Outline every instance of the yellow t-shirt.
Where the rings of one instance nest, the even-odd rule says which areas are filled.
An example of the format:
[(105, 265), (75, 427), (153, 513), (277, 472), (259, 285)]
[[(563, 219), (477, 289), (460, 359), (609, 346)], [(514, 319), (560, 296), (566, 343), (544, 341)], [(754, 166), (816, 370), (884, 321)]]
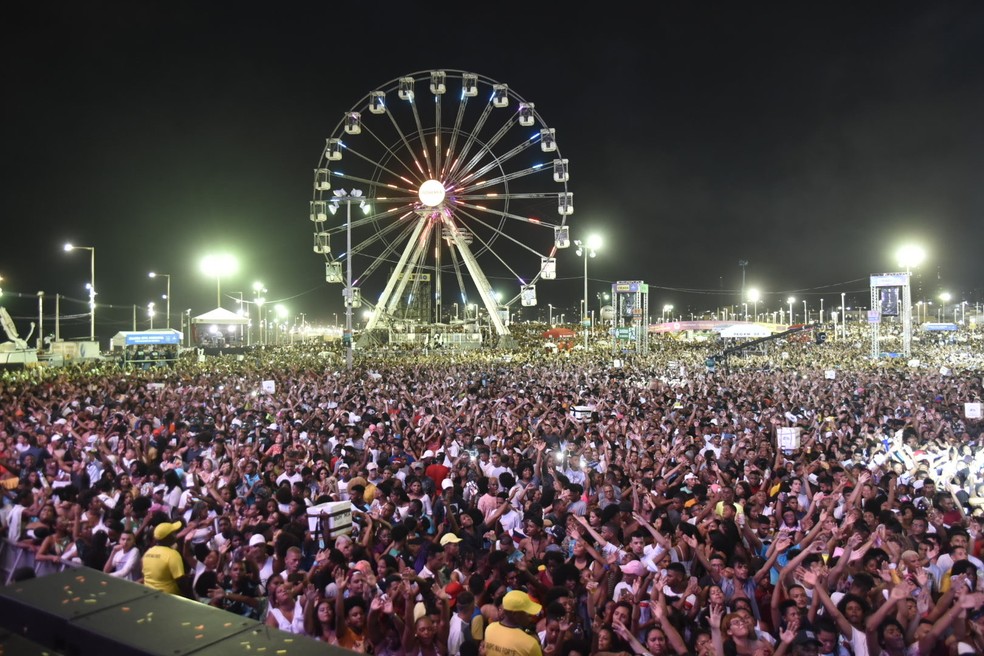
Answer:
[(173, 548), (159, 545), (155, 545), (146, 551), (142, 558), (142, 568), (144, 580), (144, 584), (161, 592), (171, 594), (178, 594), (182, 593), (176, 581), (185, 575), (184, 561), (181, 555)]
[(543, 656), (539, 640), (518, 628), (507, 627), (498, 622), (489, 625), (485, 633), (485, 649), (487, 656)]

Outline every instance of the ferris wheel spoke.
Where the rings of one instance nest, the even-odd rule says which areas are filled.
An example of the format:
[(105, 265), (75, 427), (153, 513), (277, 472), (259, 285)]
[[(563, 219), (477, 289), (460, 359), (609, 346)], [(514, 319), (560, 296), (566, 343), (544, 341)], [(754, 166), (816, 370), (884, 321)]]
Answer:
[(358, 254), (371, 253), (371, 248), (380, 242), (385, 243), (385, 239), (388, 234), (393, 232), (402, 227), (405, 229), (407, 226), (402, 226), (398, 223), (393, 223), (379, 231), (363, 239), (358, 246), (353, 247), (353, 253)]
[[(416, 186), (416, 182), (396, 171), (387, 165), (347, 145), (344, 152), (350, 153), (370, 165), (376, 174), (386, 173), (392, 176), (393, 181), (399, 180), (407, 184), (407, 188), (401, 190), (393, 184), (383, 185), (389, 188), (398, 189), (409, 194), (414, 195), (413, 187)], [(341, 172), (332, 171), (332, 177), (359, 182), (374, 187), (381, 184), (376, 180), (352, 175)], [(388, 147), (383, 145), (392, 160), (396, 161), (412, 175), (414, 170), (413, 166), (409, 165)]]
[[(484, 142), (479, 149), (462, 169), (463, 177), (459, 179), (462, 182), (473, 179), (479, 175), (477, 171), (483, 169), (476, 169), (483, 158), (490, 157), (492, 160), (489, 164), (485, 165), (484, 170), (488, 170), (493, 167), (500, 166), (499, 159), (494, 153), (494, 149), (515, 124), (514, 122), (507, 122), (501, 126), (498, 132), (490, 139)], [(522, 152), (531, 141), (527, 141), (526, 144), (517, 147), (513, 149), (514, 153), (510, 156), (508, 151), (501, 156), (505, 158), (503, 162), (507, 161), (518, 152)]]
[(353, 254), (362, 256), (363, 255), (372, 259), (370, 263), (362, 273), (361, 278), (369, 278), (379, 267), (388, 262), (393, 263), (391, 257), (398, 247), (398, 244), (414, 230), (415, 223), (407, 223), (393, 241), (387, 244), (379, 254), (375, 254), (364, 252), (367, 247), (383, 240), (383, 235), (375, 235), (367, 239), (364, 244), (357, 250), (354, 249)]
[[(468, 189), (480, 188), (488, 186), (491, 184), (496, 184), (505, 178), (499, 177), (486, 180), (479, 179), (489, 171), (497, 168), (501, 170), (510, 160), (527, 150), (532, 142), (528, 142), (518, 146), (478, 168), (469, 172), (469, 173), (458, 181), (459, 186), (463, 186), (470, 183), (473, 180), (480, 180), (472, 184), (477, 185)], [(547, 170), (547, 166), (541, 163), (513, 173), (514, 177), (527, 174), (530, 172), (542, 172)]]
[[(418, 157), (416, 149), (410, 142), (406, 133), (397, 121), (393, 113), (387, 110), (387, 114), (390, 120), (390, 123), (395, 132), (406, 153), (412, 158), (416, 172), (423, 180), (430, 176), (428, 174), (429, 168), (422, 165)], [(407, 101), (412, 111), (414, 122), (425, 160), (430, 164), (429, 154), (427, 150), (425, 138), (419, 115), (415, 101), (412, 98)]]
[(434, 156), (435, 162), (433, 172), (429, 177), (434, 178), (438, 177), (442, 167), (442, 100), (443, 94), (435, 94), (435, 119), (434, 144)]
[[(489, 207), (460, 202), (460, 198), (456, 206), (456, 210), (463, 208), (474, 210), (528, 224), (533, 225), (551, 228), (561, 227), (561, 224), (556, 224), (540, 220), (540, 219), (523, 216)], [(528, 196), (534, 198), (538, 196)]]
[[(519, 247), (533, 254), (540, 256), (540, 252), (534, 249), (524, 242), (503, 231), (499, 228), (483, 220), (476, 215), (469, 212), (462, 212), (456, 212), (456, 216), (463, 216), (467, 217), (472, 221), (481, 225), (496, 236), (496, 238), (501, 237), (513, 243)], [(472, 231), (472, 234), (482, 242), (484, 246), (490, 247), (491, 242), (487, 243)]]
[(421, 171), (422, 176), (426, 179), (434, 177), (430, 154), (423, 125), (421, 119), (416, 102), (414, 100), (411, 104), (421, 150), (427, 167)]
[[(393, 210), (362, 217), (352, 221), (352, 229), (356, 230), (363, 227), (375, 225), (381, 218), (394, 214), (402, 208), (394, 208)], [(330, 235), (334, 236), (347, 231), (347, 220), (331, 228), (327, 231)], [(399, 222), (398, 218), (395, 223)]]
[(468, 194), (494, 186), (517, 180), (543, 172), (542, 165), (506, 174), (493, 178), (482, 180), (467, 189), (466, 194)]
[[(445, 167), (451, 166), (457, 161), (453, 156), (459, 135), (462, 131), (462, 127), (468, 102), (468, 96), (462, 94), (459, 101), (454, 123), (454, 127), (450, 131), (450, 136), (447, 151), (447, 157), (445, 161)], [(440, 179), (447, 179), (450, 175), (450, 169), (445, 169), (440, 171)]]
[(463, 161), (467, 158), (472, 148), (478, 141), (478, 135), (484, 127), (492, 111), (493, 107), (491, 99), (484, 108), (480, 116), (473, 127), (469, 132), (461, 151), (456, 157), (456, 164), (448, 173), (448, 179), (456, 177), (461, 170), (467, 171), (468, 167), (463, 165)]

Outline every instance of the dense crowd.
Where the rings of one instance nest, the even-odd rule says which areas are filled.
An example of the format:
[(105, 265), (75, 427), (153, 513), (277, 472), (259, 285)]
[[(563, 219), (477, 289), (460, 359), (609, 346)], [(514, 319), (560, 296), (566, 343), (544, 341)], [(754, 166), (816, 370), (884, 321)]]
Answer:
[[(707, 346), (657, 338), (646, 356), (598, 350), (554, 352), (531, 340), (518, 351), (359, 352), (351, 373), (335, 349), (300, 345), (199, 362), (181, 359), (171, 368), (122, 372), (105, 366), (33, 371), (0, 379), (0, 476), (5, 482), (3, 524), (9, 544), (32, 552), (38, 574), (69, 564), (91, 567), (344, 648), (381, 655), (487, 654), (768, 656), (772, 654), (937, 655), (984, 653), (984, 582), (981, 577), (984, 448), (980, 422), (964, 404), (982, 401), (980, 347), (956, 344), (919, 344), (920, 367), (900, 359), (869, 359), (863, 337), (829, 342), (774, 345), (710, 369)], [(351, 505), (350, 529), (325, 516), (346, 506)]]

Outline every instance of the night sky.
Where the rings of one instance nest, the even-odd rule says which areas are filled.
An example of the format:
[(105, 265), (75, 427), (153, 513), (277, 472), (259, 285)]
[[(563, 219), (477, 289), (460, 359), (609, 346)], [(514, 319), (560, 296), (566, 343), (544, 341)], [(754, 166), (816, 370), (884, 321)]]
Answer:
[[(555, 131), (564, 157), (569, 159), (576, 212), (568, 219), (574, 239), (598, 231), (606, 241), (589, 269), (591, 296), (618, 279), (649, 282), (651, 309), (672, 303), (683, 315), (739, 302), (744, 259), (745, 286), (763, 291), (760, 310), (777, 309), (790, 296), (835, 308), (842, 294), (867, 305), (869, 275), (899, 269), (893, 253), (906, 241), (924, 244), (929, 258), (918, 270), (914, 301), (950, 291), (956, 300), (984, 301), (981, 258), (984, 223), (984, 4), (970, 1), (865, 3), (692, 2), (650, 3), (642, 14), (604, 3), (582, 11), (567, 3), (490, 4), (479, 10), (462, 3), (25, 3), (5, 19), (2, 29), (4, 86), (1, 302), (15, 316), (22, 335), (37, 312), (36, 292), (64, 295), (62, 315), (84, 314), (89, 252), (64, 253), (64, 242), (95, 246), (99, 304), (97, 332), (103, 339), (132, 326), (132, 305), (140, 306), (139, 328), (147, 328), (146, 304), (153, 299), (163, 308), (164, 281), (146, 277), (151, 270), (172, 274), (172, 318), (189, 307), (197, 315), (215, 307), (216, 283), (198, 270), (207, 253), (229, 251), (240, 257), (240, 272), (222, 282), (223, 306), (235, 310), (234, 296), (261, 279), (268, 297), (313, 321), (329, 321), (342, 309), (341, 288), (324, 282), (324, 261), (311, 250), (312, 171), (340, 116), (370, 91), (403, 75), (434, 69), (468, 70), (507, 84), (535, 107)], [(558, 255), (558, 280), (537, 286), (543, 318), (548, 303), (575, 312), (583, 287), (582, 264), (571, 249)], [(62, 323), (63, 338), (89, 334), (85, 315)]]

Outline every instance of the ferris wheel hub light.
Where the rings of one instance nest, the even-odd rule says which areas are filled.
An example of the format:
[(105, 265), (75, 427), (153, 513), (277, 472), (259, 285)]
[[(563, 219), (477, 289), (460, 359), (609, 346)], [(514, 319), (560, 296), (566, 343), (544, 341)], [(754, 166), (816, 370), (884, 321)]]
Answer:
[(445, 190), (443, 185), (437, 180), (432, 179), (424, 182), (419, 188), (418, 195), (421, 202), (428, 207), (434, 207), (440, 204), (445, 199)]

